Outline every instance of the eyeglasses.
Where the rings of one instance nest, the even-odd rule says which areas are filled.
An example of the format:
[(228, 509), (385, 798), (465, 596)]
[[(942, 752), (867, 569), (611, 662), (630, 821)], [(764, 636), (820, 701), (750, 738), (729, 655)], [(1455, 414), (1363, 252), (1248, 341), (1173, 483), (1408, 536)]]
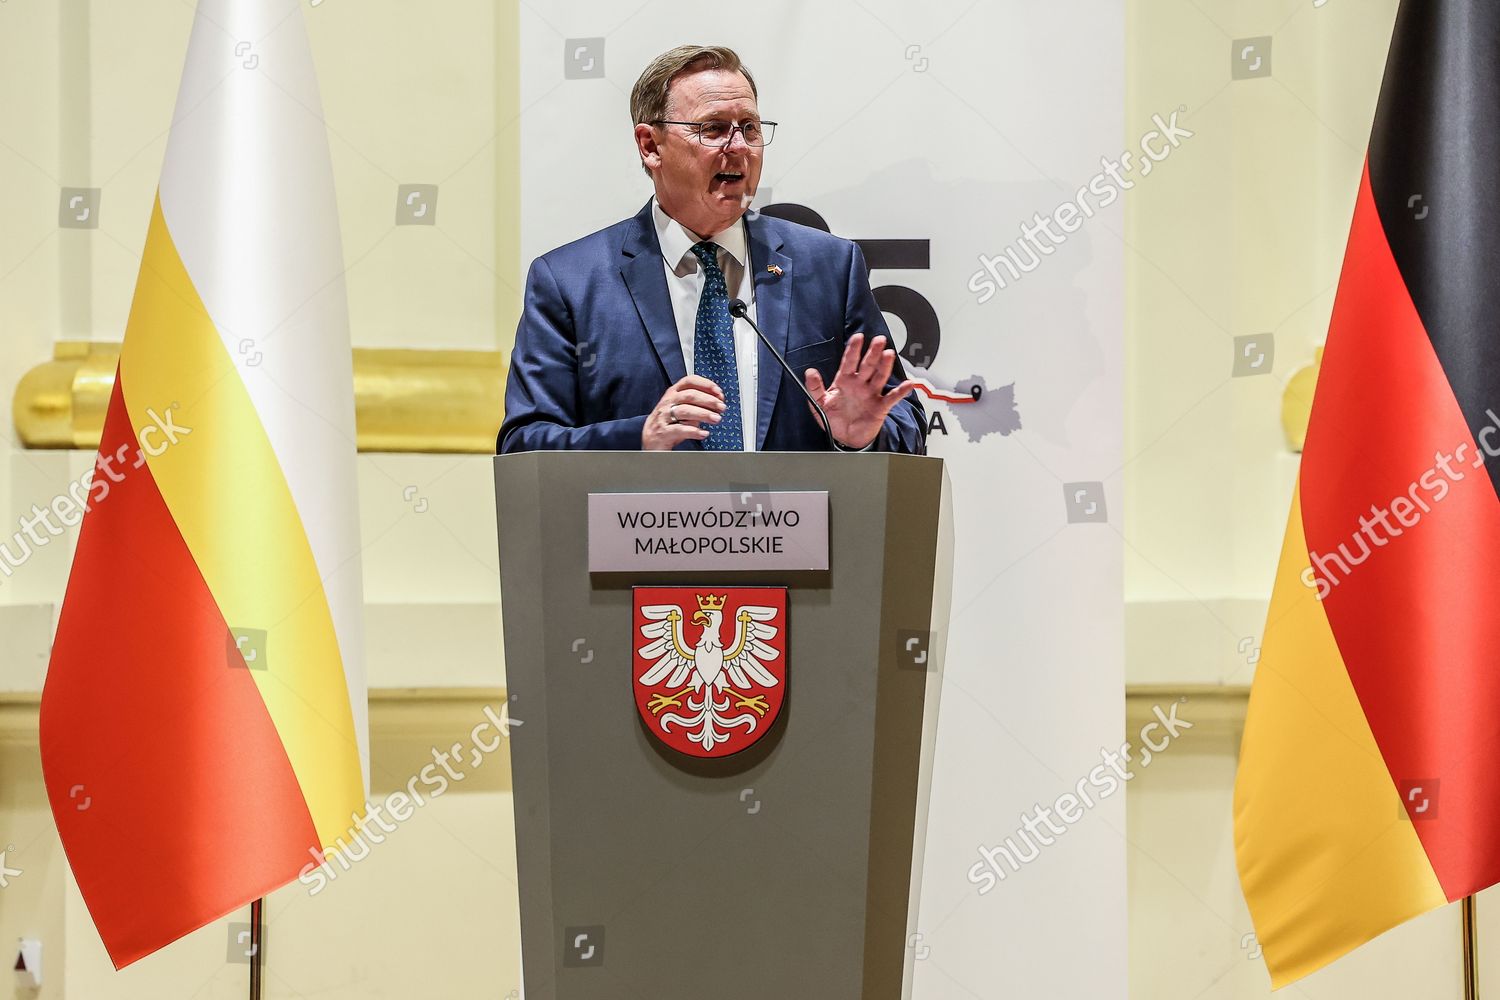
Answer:
[(657, 120), (650, 123), (656, 125), (677, 125), (687, 127), (700, 143), (711, 148), (726, 148), (733, 140), (734, 133), (738, 130), (747, 145), (757, 147), (769, 145), (772, 140), (777, 123), (770, 121), (748, 121), (738, 124), (720, 120), (697, 122)]

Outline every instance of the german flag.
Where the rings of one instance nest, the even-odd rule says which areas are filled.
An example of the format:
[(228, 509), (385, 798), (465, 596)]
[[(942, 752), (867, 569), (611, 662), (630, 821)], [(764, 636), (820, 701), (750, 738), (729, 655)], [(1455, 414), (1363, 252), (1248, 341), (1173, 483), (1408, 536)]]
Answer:
[(1500, 383), (1500, 5), (1490, 0), (1405, 0), (1399, 8), (1248, 710), (1235, 793), (1235, 842), (1240, 879), (1275, 987), (1292, 983), (1405, 920), (1500, 882), (1500, 525)]
[(344, 835), (364, 806), (366, 764), (352, 378), (341, 249), (325, 130), (298, 0), (199, 0), (158, 192), (40, 709), (40, 750), (50, 803), (72, 871), (111, 958), (120, 968), (298, 877)]

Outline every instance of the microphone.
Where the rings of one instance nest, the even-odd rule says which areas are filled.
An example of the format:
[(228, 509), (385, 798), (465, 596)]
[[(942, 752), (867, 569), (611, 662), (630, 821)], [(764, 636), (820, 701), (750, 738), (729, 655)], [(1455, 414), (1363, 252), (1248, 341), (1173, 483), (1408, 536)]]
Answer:
[(826, 413), (807, 389), (802, 380), (791, 368), (783, 356), (771, 343), (748, 313), (748, 306), (742, 299), (736, 298), (729, 302), (729, 311), (732, 317), (743, 319), (749, 324), (762, 343), (779, 363), (786, 373), (822, 419), (824, 432), (831, 446), (838, 451), (848, 453), (856, 453), (866, 450), (846, 446), (837, 441), (831, 433), (831, 426)]

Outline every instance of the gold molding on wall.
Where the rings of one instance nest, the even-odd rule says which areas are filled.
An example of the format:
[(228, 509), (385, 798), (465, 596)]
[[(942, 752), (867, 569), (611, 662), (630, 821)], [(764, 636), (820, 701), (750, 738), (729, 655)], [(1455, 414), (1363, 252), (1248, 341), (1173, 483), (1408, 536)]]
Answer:
[(1237, 743), (1243, 729), (1249, 694), (1249, 685), (1165, 684), (1126, 685), (1126, 738), (1134, 742), (1143, 727), (1154, 720), (1156, 708), (1169, 709), (1175, 702), (1178, 706), (1178, 717), (1190, 723), (1200, 735), (1226, 737)]
[[(502, 415), (506, 362), (501, 351), (429, 350), (354, 348), (353, 359), (358, 451), (366, 452), (418, 452), (493, 453)], [(22, 444), (33, 449), (97, 449), (120, 354), (120, 344), (64, 340), (55, 344), (53, 359), (28, 371), (18, 383), (13, 400), (13, 419)]]

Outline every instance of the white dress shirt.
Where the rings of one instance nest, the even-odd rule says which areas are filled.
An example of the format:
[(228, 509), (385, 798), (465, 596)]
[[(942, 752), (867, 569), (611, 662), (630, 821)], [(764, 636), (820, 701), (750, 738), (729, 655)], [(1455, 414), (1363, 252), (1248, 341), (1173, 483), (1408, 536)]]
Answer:
[[(666, 280), (686, 371), (692, 374), (697, 311), (705, 280), (701, 263), (690, 249), (700, 240), (694, 233), (668, 216), (653, 198), (652, 210), (663, 258)], [(734, 346), (738, 376), (744, 451), (753, 451), (757, 448), (758, 364), (758, 340), (748, 323), (734, 322)], [(718, 262), (723, 272), (730, 297), (742, 299), (747, 305), (750, 318), (758, 322), (745, 226), (743, 218), (708, 241), (718, 245)]]

